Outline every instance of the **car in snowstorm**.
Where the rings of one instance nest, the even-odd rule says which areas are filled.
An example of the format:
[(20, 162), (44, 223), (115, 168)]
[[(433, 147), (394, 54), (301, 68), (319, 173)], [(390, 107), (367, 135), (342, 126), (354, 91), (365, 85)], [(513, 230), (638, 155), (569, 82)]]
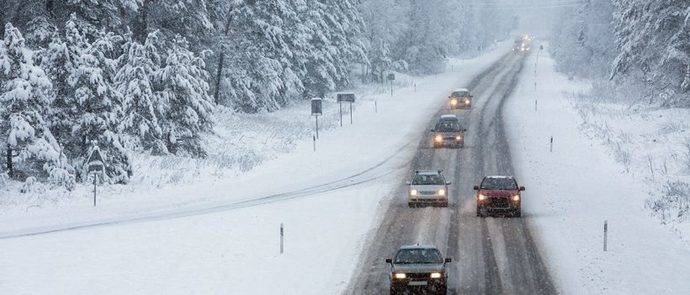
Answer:
[(464, 146), (464, 141), (466, 129), (462, 127), (458, 117), (452, 114), (447, 115), (442, 115), (437, 122), (433, 129), (431, 129), (431, 137), (433, 148), (444, 148), (442, 147), (460, 148)]
[(485, 176), (479, 185), (474, 187), (476, 193), (477, 217), (485, 217), (492, 213), (507, 213), (515, 217), (521, 217), (521, 201), (522, 199), (521, 192), (525, 190), (524, 186), (519, 186), (514, 177), (510, 176)]
[(448, 195), (449, 193), (448, 186), (452, 183), (446, 180), (441, 170), (436, 171), (429, 170), (427, 171), (415, 171), (411, 181), (407, 181), (408, 189), (408, 206), (412, 208), (421, 205), (435, 205), (443, 207), (447, 207), (449, 202)]
[(429, 246), (411, 245), (413, 246), (404, 246), (398, 249), (393, 258), (386, 259), (386, 263), (390, 265), (389, 277), (390, 279), (390, 294), (402, 294), (406, 293), (419, 294), (447, 294), (448, 266), (452, 259), (448, 258), (444, 258), (439, 250), (435, 247)]
[(449, 97), (449, 105), (451, 110), (460, 109), (469, 109), (471, 106), (473, 97), (468, 89), (464, 88), (460, 88), (462, 89), (457, 89), (452, 91)]

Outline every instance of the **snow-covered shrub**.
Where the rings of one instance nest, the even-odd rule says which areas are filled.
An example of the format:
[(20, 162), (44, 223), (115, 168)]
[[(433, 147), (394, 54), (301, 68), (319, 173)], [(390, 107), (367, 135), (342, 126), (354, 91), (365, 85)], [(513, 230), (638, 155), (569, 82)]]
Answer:
[(681, 181), (668, 181), (662, 189), (660, 197), (648, 200), (647, 206), (662, 218), (663, 222), (682, 222), (688, 220), (688, 214), (690, 211), (690, 186), (688, 183)]

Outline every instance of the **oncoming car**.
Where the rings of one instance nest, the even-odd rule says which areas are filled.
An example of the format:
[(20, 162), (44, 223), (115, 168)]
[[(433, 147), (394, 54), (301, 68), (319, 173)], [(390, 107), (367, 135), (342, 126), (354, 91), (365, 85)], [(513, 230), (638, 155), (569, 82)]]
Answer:
[(509, 213), (513, 216), (517, 217), (521, 217), (521, 192), (525, 190), (524, 186), (519, 186), (516, 180), (511, 176), (485, 176), (480, 185), (473, 188), (477, 192), (476, 196), (477, 206), (477, 217), (484, 217), (493, 212), (505, 212)]
[(438, 171), (416, 171), (411, 181), (406, 182), (409, 186), (408, 193), (408, 206), (413, 207), (426, 204), (431, 205), (438, 205), (444, 207), (448, 207), (448, 186), (452, 183), (447, 181), (440, 170)]
[(413, 246), (404, 246), (400, 248), (392, 259), (386, 259), (386, 263), (390, 264), (390, 294), (401, 294), (406, 291), (413, 291), (413, 294), (447, 294), (447, 264), (451, 262), (450, 258), (443, 258), (439, 250), (434, 247), (415, 245)]
[(462, 89), (457, 89), (451, 92), (449, 99), (449, 104), (451, 109), (467, 109), (471, 107), (472, 101), (473, 96), (471, 95), (469, 90), (465, 88), (460, 88)]
[(433, 129), (431, 129), (432, 135), (432, 143), (434, 148), (450, 147), (455, 148), (459, 148), (464, 146), (464, 137), (466, 129), (461, 126), (459, 119), (454, 115), (450, 114), (441, 116)]

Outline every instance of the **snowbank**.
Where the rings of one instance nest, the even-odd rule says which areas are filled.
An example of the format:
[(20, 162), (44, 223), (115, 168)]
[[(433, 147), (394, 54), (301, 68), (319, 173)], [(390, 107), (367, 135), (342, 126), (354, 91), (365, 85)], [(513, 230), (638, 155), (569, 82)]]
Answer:
[[(573, 103), (574, 94), (588, 91), (588, 84), (570, 81), (553, 70), (553, 62), (546, 50), (542, 50), (535, 75), (536, 53), (531, 55), (525, 66), (521, 80), (513, 96), (505, 105), (504, 113), (517, 173), (527, 188), (523, 203), (523, 208), (539, 243), (543, 246), (544, 255), (558, 285), (565, 294), (690, 294), (690, 246), (652, 216), (646, 206), (650, 190), (656, 190), (640, 177), (644, 166), (632, 153), (624, 156), (632, 159), (628, 165), (621, 164), (617, 157), (632, 150), (654, 150), (656, 155), (667, 155), (665, 142), (651, 143), (644, 146), (631, 140), (619, 141), (620, 151), (612, 150), (610, 145), (599, 140), (593, 126), (594, 120), (583, 120), (581, 116), (582, 104), (587, 102), (578, 101), (578, 108)], [(653, 130), (655, 124), (620, 114), (610, 121), (618, 127), (625, 126), (630, 130)], [(603, 252), (603, 225), (608, 222), (608, 252)], [(658, 158), (654, 158), (654, 169), (661, 169)], [(550, 152), (550, 138), (553, 137), (553, 152)], [(657, 180), (665, 177), (657, 172)], [(608, 130), (607, 125), (596, 127)], [(535, 112), (535, 97), (538, 101)]]

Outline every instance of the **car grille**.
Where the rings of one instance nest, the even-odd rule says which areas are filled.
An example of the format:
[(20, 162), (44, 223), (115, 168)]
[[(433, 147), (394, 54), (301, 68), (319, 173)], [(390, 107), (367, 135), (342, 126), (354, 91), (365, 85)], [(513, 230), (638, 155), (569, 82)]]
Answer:
[(426, 279), (430, 278), (430, 273), (409, 273), (407, 275), (409, 279)]
[(451, 137), (444, 137), (444, 140), (451, 141), (455, 140), (455, 137), (453, 136), (449, 136)]
[(419, 194), (422, 195), (434, 195), (438, 192), (434, 191), (420, 191)]
[(506, 208), (510, 206), (509, 199), (507, 198), (492, 198), (491, 201), (491, 207), (502, 208)]

